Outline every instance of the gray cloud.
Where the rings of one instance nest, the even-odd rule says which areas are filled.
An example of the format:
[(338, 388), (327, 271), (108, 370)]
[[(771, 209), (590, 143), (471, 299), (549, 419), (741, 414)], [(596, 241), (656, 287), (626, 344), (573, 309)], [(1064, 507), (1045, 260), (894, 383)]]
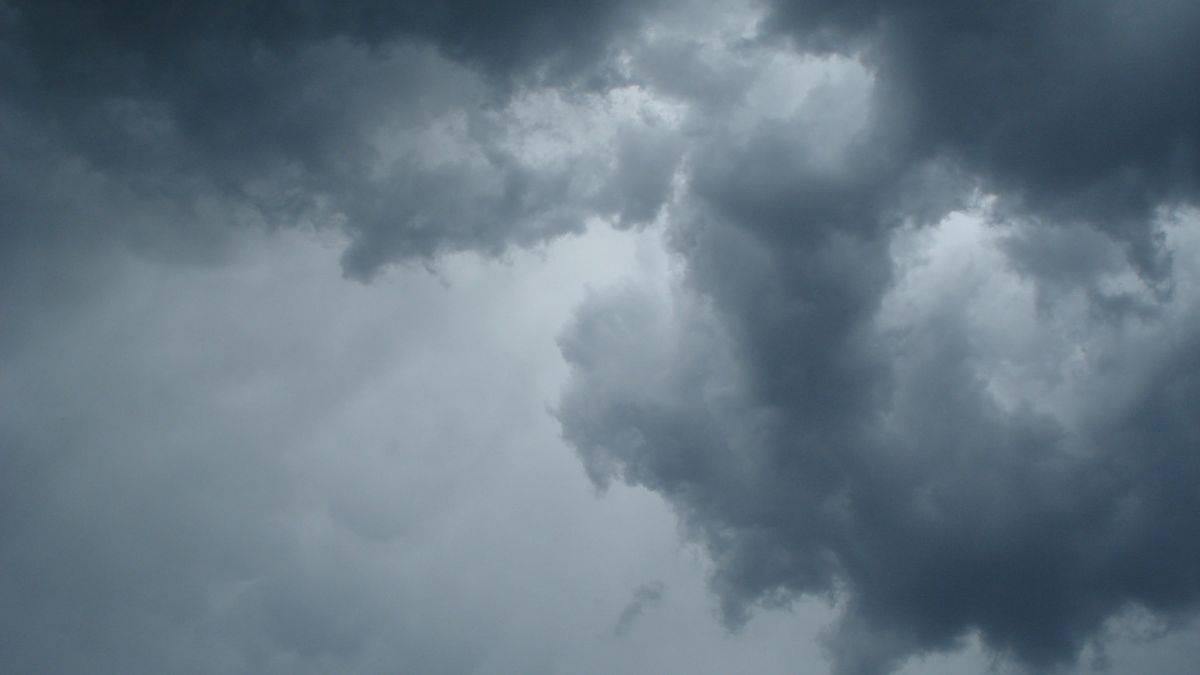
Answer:
[(663, 598), (666, 588), (662, 581), (655, 581), (640, 585), (634, 590), (632, 598), (621, 612), (614, 626), (614, 635), (619, 637), (627, 634), (634, 623), (644, 612), (646, 608), (660, 602)]
[[(347, 274), (366, 278), (387, 263), (465, 249), (497, 253), (514, 244), (530, 245), (564, 233), (579, 231), (599, 200), (622, 200), (622, 180), (605, 181), (608, 159), (594, 152), (567, 165), (535, 165), (512, 147), (507, 109), (520, 92), (556, 85), (585, 97), (607, 81), (615, 43), (649, 10), (644, 3), (549, 3), (530, 9), (524, 4), (326, 2), (266, 6), (144, 3), (8, 2), (0, 24), (0, 72), (6, 84), (0, 106), (5, 237), (12, 248), (88, 250), (114, 242), (157, 255), (190, 260), (217, 260), (230, 245), (230, 230), (251, 227), (340, 226), (354, 237), (345, 260)], [(616, 211), (633, 221), (653, 216), (656, 177)]]
[[(913, 1), (436, 3), (314, 2), (286, 5), (0, 0), (0, 447), (0, 666), (51, 672), (563, 672), (823, 669), (803, 650), (762, 655), (761, 609), (825, 599), (840, 616), (823, 640), (836, 673), (886, 673), (971, 644), (1029, 671), (1069, 668), (1087, 651), (1102, 661), (1117, 624), (1135, 612), (1176, 629), (1200, 608), (1199, 384), (1200, 94), (1188, 84), (1200, 67), (1200, 12), (1187, 0), (1007, 3)], [(479, 261), (554, 242), (600, 222), (636, 232), (660, 224), (677, 267), (587, 294), (554, 348), (551, 336), (586, 279), (614, 280), (609, 249), (582, 249), (541, 277), (524, 261), (511, 276)], [(639, 508), (661, 517), (660, 496), (701, 551), (723, 622), (751, 636), (715, 638), (683, 572), (639, 530)], [(608, 508), (571, 501), (589, 490), (543, 412), (565, 372), (570, 374), (553, 413), (591, 481), (637, 506), (604, 528)], [(458, 296), (417, 271), (386, 282), (387, 267), (415, 260), (480, 283)], [(671, 582), (670, 620), (629, 627), (666, 586), (635, 584), (655, 576)], [(625, 639), (575, 644), (612, 630)]]
[[(674, 565), (673, 526), (666, 508), (646, 495), (627, 493), (599, 503), (544, 410), (563, 374), (552, 337), (581, 292), (583, 279), (602, 284), (631, 268), (626, 243), (610, 232), (555, 247), (552, 260), (523, 254), (507, 265), (463, 258), (447, 262), (441, 280), (418, 268), (389, 275), (368, 286), (342, 279), (335, 250), (294, 232), (248, 241), (225, 267), (183, 268), (125, 255), (94, 301), (28, 327), (18, 347), (4, 348), (0, 385), (0, 580), (0, 670), (54, 673), (564, 672), (650, 671), (645, 654), (670, 654), (668, 645), (621, 644), (599, 649), (633, 587), (647, 575), (669, 574), (702, 602), (700, 577), (681, 577)], [(681, 633), (720, 631), (694, 623)], [(513, 316), (518, 300), (538, 307)]]
[[(436, 277), (419, 268), (391, 270), (368, 285), (341, 278), (337, 246), (291, 230), (244, 240), (226, 264), (197, 267), (131, 255), (119, 256), (87, 302), (50, 305), (8, 335), (0, 364), (0, 618), (0, 669), (49, 673), (505, 673), (822, 672), (823, 663), (812, 639), (823, 619), (820, 606), (768, 618), (733, 638), (713, 618), (701, 551), (680, 546), (671, 509), (651, 492), (617, 486), (598, 498), (545, 406), (555, 399), (566, 370), (554, 347), (555, 334), (590, 285), (605, 286), (625, 277), (658, 279), (661, 252), (655, 234), (594, 227), (585, 236), (557, 241), (543, 254), (517, 251), (504, 263), (471, 255), (444, 259)], [(613, 639), (614, 621), (648, 577), (669, 584), (671, 602), (659, 602), (623, 639)]]
[[(685, 278), (667, 295), (626, 289), (585, 303), (559, 343), (575, 374), (558, 411), (565, 432), (599, 485), (618, 479), (648, 487), (671, 499), (692, 536), (706, 545), (716, 565), (712, 580), (729, 624), (741, 625), (754, 605), (777, 606), (809, 594), (836, 599), (844, 616), (826, 641), (838, 673), (879, 673), (898, 669), (912, 654), (955, 649), (973, 631), (991, 651), (1036, 671), (1070, 664), (1111, 619), (1134, 606), (1174, 621), (1193, 614), (1198, 606), (1197, 433), (1192, 367), (1198, 339), (1190, 244), (1168, 240), (1195, 227), (1198, 98), (1183, 83), (1197, 67), (1199, 16), (1191, 3), (1167, 3), (1135, 12), (1132, 3), (834, 3), (777, 3), (766, 20), (766, 41), (728, 48), (735, 62), (787, 35), (801, 51), (860, 61), (869, 76), (837, 77), (808, 88), (798, 106), (780, 115), (755, 105), (753, 82), (713, 95), (713, 70), (694, 70), (695, 86), (675, 83), (669, 93), (692, 99), (699, 140), (689, 151), (688, 192), (671, 212), (673, 246), (686, 264)], [(928, 246), (946, 247), (930, 263)]]
[(947, 155), (983, 179), (984, 188), (1000, 197), (1007, 209), (1041, 218), (1048, 223), (1085, 223), (1102, 228), (1127, 245), (1130, 254), (1144, 271), (1153, 272), (1158, 263), (1150, 221), (1156, 208), (1170, 203), (1194, 203), (1200, 194), (1200, 148), (1196, 124), (1200, 116), (1200, 94), (1184, 84), (1200, 65), (1195, 39), (1200, 13), (1193, 2), (1169, 0), (1152, 4), (1118, 1), (1096, 3), (1077, 1), (1018, 3), (892, 2), (872, 0), (843, 3), (805, 0), (775, 4), (767, 25), (773, 30), (795, 37), (800, 49), (857, 54), (877, 72), (881, 82), (875, 107), (876, 123), (903, 162)]

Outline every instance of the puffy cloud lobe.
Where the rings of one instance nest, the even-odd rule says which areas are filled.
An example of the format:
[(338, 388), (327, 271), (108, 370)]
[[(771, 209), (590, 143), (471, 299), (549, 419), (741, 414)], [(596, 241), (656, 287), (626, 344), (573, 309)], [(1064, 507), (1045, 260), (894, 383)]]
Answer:
[[(240, 228), (343, 225), (357, 239), (346, 259), (347, 274), (366, 277), (388, 262), (460, 250), (501, 251), (510, 244), (526, 245), (581, 228), (585, 219), (622, 188), (580, 184), (565, 166), (537, 166), (502, 142), (509, 104), (520, 92), (555, 85), (586, 93), (614, 77), (608, 70), (613, 45), (648, 11), (642, 3), (486, 3), (454, 2), (428, 3), (340, 2), (294, 3), (6, 2), (0, 22), (0, 70), (6, 83), (0, 106), (3, 118), (5, 237), (30, 249), (84, 249), (116, 242), (188, 261), (215, 259), (229, 244), (229, 232)], [(591, 146), (579, 159), (583, 172), (611, 170), (609, 155)], [(641, 189), (632, 221), (652, 217), (654, 193)], [(456, 124), (459, 133), (439, 136), (437, 128)]]
[(856, 55), (871, 73), (868, 117), (855, 121), (853, 88), (814, 87), (795, 113), (734, 127), (729, 106), (706, 118), (703, 106), (723, 98), (676, 82), (671, 95), (694, 95), (701, 141), (689, 150), (687, 190), (670, 214), (672, 243), (687, 265), (684, 279), (668, 296), (627, 290), (590, 301), (560, 341), (575, 373), (557, 414), (598, 484), (617, 478), (650, 487), (669, 498), (694, 537), (705, 543), (716, 564), (712, 582), (730, 624), (740, 624), (753, 604), (772, 606), (809, 593), (836, 597), (845, 613), (827, 640), (837, 673), (887, 673), (915, 653), (953, 648), (974, 630), (988, 647), (1035, 670), (1071, 662), (1110, 618), (1134, 606), (1170, 620), (1193, 613), (1200, 602), (1197, 418), (1192, 367), (1198, 340), (1192, 244), (1167, 244), (1171, 210), (1197, 202), (1197, 98), (1183, 83), (1197, 65), (1199, 16), (1192, 4), (1167, 2), (1136, 15), (1125, 3), (1076, 3), (798, 2), (777, 4), (765, 24), (806, 50)]
[(1132, 256), (1146, 272), (1161, 272), (1149, 219), (1163, 203), (1196, 202), (1200, 187), (1200, 93), (1187, 84), (1200, 65), (1195, 36), (1200, 27), (1200, 9), (1192, 2), (1169, 0), (1149, 4), (1119, 0), (1097, 3), (1078, 1), (1019, 3), (955, 2), (938, 0), (838, 2), (802, 0), (776, 3), (767, 22), (772, 29), (794, 37), (801, 49), (857, 54), (879, 74), (880, 88), (875, 120), (906, 162), (940, 155), (959, 160), (1014, 211), (1060, 223), (1081, 222), (1099, 226), (1126, 243)]

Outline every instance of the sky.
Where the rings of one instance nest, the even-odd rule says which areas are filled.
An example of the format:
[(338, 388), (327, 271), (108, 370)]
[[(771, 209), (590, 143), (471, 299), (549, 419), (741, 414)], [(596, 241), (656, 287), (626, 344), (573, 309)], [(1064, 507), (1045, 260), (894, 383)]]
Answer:
[(199, 2), (0, 0), (0, 671), (51, 673), (795, 673), (821, 675), (1194, 672), (1200, 657), (1200, 91), (1200, 6), (1191, 0), (680, 0)]

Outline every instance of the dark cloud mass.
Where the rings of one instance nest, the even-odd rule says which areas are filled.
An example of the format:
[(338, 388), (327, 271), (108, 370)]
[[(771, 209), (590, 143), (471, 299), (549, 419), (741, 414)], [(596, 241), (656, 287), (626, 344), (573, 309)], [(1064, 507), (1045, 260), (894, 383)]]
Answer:
[(933, 156), (950, 157), (981, 177), (983, 186), (1020, 212), (1032, 212), (1052, 223), (1086, 222), (1104, 228), (1129, 246), (1139, 265), (1149, 270), (1155, 262), (1149, 222), (1155, 208), (1169, 203), (1194, 202), (1200, 192), (1200, 92), (1190, 84), (1200, 66), (1200, 52), (1195, 43), (1200, 7), (1185, 0), (1164, 0), (1152, 3), (1111, 1), (1009, 2), (896, 1), (832, 2), (800, 0), (777, 4), (767, 23), (775, 30), (794, 37), (800, 49), (858, 54), (879, 74), (881, 87), (874, 115), (907, 161)]
[[(645, 568), (634, 515), (603, 530), (603, 506), (578, 507), (573, 495), (623, 482), (662, 498), (699, 550), (724, 625), (751, 628), (764, 610), (824, 598), (837, 614), (821, 643), (838, 675), (885, 674), (976, 642), (992, 657), (1033, 673), (1075, 668), (1085, 652), (1102, 662), (1119, 622), (1130, 617), (1182, 631), (1200, 607), (1200, 4), (1192, 0), (758, 0), (143, 2), (0, 0), (0, 657), (0, 672), (108, 672), (724, 672), (735, 642), (687, 646), (694, 636), (658, 620), (688, 593), (680, 579)], [(664, 268), (585, 295), (583, 285), (617, 276), (616, 239), (662, 231)], [(462, 291), (410, 268), (369, 286), (390, 265), (412, 262), (449, 266)], [(529, 246), (553, 254), (577, 241), (569, 260), (486, 267)], [(661, 636), (674, 660), (630, 661)]]
[[(45, 249), (49, 242), (74, 249), (114, 240), (159, 255), (212, 260), (228, 244), (228, 227), (342, 224), (355, 241), (345, 261), (348, 274), (364, 277), (390, 261), (458, 250), (502, 251), (509, 244), (530, 244), (583, 227), (584, 208), (601, 198), (556, 167), (531, 166), (504, 144), (504, 107), (519, 87), (553, 84), (590, 91), (612, 76), (607, 67), (615, 36), (636, 25), (645, 4), (613, 2), (501, 3), (320, 2), (214, 3), (6, 1), (0, 23), (3, 127), (0, 131), (5, 156), (4, 223), (9, 239)], [(452, 125), (448, 138), (435, 139), (430, 126)]]
[[(764, 35), (823, 58), (858, 58), (871, 75), (868, 115), (858, 125), (835, 81), (816, 88), (792, 116), (732, 129), (725, 113), (700, 119), (705, 138), (693, 148), (689, 198), (674, 214), (672, 240), (688, 267), (670, 303), (630, 291), (591, 301), (560, 340), (574, 378), (558, 412), (567, 436), (601, 485), (616, 477), (665, 494), (717, 563), (713, 583), (730, 624), (745, 622), (749, 608), (813, 594), (838, 598), (844, 616), (826, 640), (838, 673), (887, 673), (914, 653), (955, 648), (970, 631), (996, 652), (1035, 670), (1070, 664), (1112, 617), (1137, 606), (1169, 621), (1191, 615), (1200, 601), (1200, 404), (1195, 392), (1196, 304), (1180, 287), (1194, 270), (1193, 252), (1178, 254), (1165, 242), (1164, 222), (1200, 198), (1200, 91), (1192, 83), (1200, 69), (1200, 12), (1192, 2), (796, 2), (772, 4)], [(949, 275), (914, 303), (909, 287), (938, 264), (905, 258), (901, 245), (937, 222), (943, 235), (956, 225), (953, 213), (976, 212), (1001, 240), (990, 274), (1033, 289), (1038, 301), (996, 300), (969, 280)], [(1043, 336), (1042, 353), (998, 354), (990, 350), (1007, 329), (979, 323), (990, 311)], [(1070, 406), (1047, 405), (1041, 393), (1052, 389), (1071, 399)], [(1104, 284), (1121, 268), (1132, 281), (1120, 290)], [(1135, 340), (1141, 330), (1164, 337), (1162, 342)], [(996, 381), (1015, 382), (1002, 397)]]

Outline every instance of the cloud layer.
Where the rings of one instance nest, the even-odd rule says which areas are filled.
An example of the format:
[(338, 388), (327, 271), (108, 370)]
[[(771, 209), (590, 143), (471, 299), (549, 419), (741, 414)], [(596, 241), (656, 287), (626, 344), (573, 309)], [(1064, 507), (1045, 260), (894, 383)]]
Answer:
[[(541, 517), (490, 470), (550, 492), (564, 476), (485, 463), (490, 438), (506, 459), (526, 445), (548, 451), (546, 400), (568, 378), (552, 413), (594, 486), (624, 482), (661, 496), (708, 558), (709, 582), (726, 626), (743, 626), (761, 609), (826, 598), (839, 614), (823, 641), (836, 673), (884, 673), (976, 638), (990, 654), (1032, 671), (1071, 666), (1086, 649), (1101, 652), (1115, 621), (1135, 613), (1176, 629), (1200, 608), (1200, 90), (1200, 8), (1190, 0), (1008, 3), (895, 0), (736, 2), (435, 2), (175, 3), (0, 0), (0, 357), (6, 364), (0, 384), (0, 555), (5, 567), (0, 664), (27, 670), (282, 672), (561, 670), (567, 664), (626, 664), (585, 652), (541, 652), (527, 645), (585, 603), (565, 566), (601, 576), (608, 602), (586, 611), (609, 644), (628, 643), (676, 598), (677, 579), (631, 572), (618, 583), (588, 567), (587, 538), (523, 545), (524, 522), (567, 530), (570, 522)], [(550, 244), (591, 227), (662, 228), (675, 268), (616, 284), (604, 245), (542, 278), (525, 261), (519, 290), (484, 289), (457, 301), (419, 270), (403, 270), (399, 305), (358, 284), (410, 262), (486, 275), (479, 261)], [(343, 283), (322, 266), (293, 270), (319, 240), (338, 253)], [(588, 293), (557, 340), (565, 299), (593, 277), (608, 287)], [(499, 626), (508, 603), (529, 627)]]

